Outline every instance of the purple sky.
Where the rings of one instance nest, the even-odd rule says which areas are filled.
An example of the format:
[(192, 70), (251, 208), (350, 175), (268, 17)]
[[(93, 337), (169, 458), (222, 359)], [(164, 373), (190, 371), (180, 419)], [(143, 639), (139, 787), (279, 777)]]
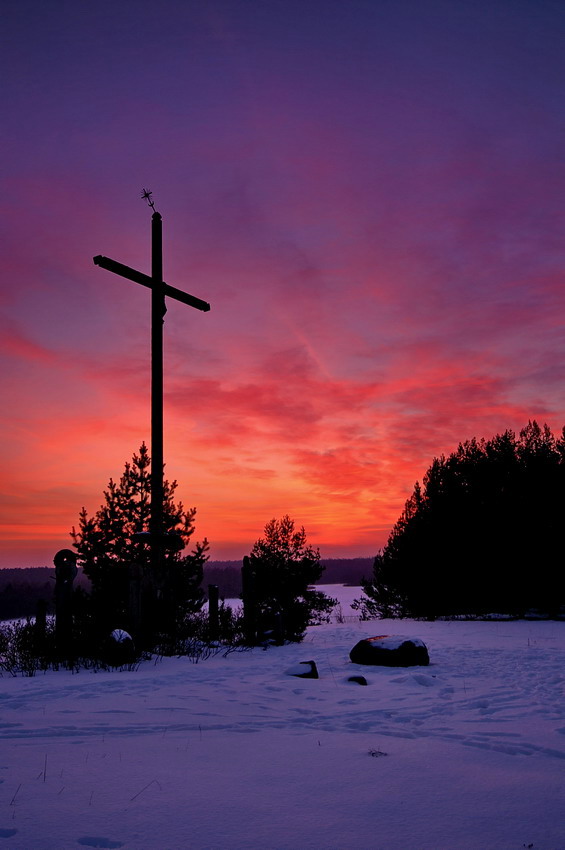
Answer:
[(18, 2), (5, 5), (3, 17), (3, 232), (1, 314), (3, 476), (0, 497), (2, 566), (50, 564), (83, 506), (96, 511), (106, 483), (149, 435), (149, 292), (92, 265), (92, 256), (101, 253), (149, 273), (150, 212), (140, 199), (142, 187), (151, 189), (164, 221), (165, 280), (212, 303), (209, 315), (169, 301), (165, 332), (165, 460), (185, 504), (198, 506), (197, 537), (209, 536), (213, 559), (245, 555), (269, 518), (289, 512), (326, 555), (375, 555), (433, 456), (456, 449), (458, 441), (523, 427), (533, 417), (560, 431), (565, 421), (565, 253), (563, 242), (565, 67), (565, 6), (560, 2), (427, 2), (340, 0), (205, 2)]

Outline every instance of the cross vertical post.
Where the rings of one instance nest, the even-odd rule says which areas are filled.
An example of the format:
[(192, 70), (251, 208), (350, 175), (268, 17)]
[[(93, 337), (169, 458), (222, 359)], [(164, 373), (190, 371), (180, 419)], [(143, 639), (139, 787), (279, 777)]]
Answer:
[(163, 555), (163, 485), (164, 467), (163, 429), (163, 327), (166, 308), (163, 284), (162, 241), (162, 217), (156, 210), (152, 215), (151, 242), (151, 269), (152, 285), (151, 308), (151, 357), (152, 361), (151, 372), (151, 517), (150, 522), (151, 544), (151, 564), (153, 576), (160, 578)]

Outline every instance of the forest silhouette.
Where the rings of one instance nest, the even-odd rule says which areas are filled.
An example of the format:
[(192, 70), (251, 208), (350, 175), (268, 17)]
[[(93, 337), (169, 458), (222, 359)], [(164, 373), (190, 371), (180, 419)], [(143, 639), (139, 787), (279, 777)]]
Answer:
[(531, 420), (517, 437), (511, 429), (488, 440), (473, 439), (461, 444), (452, 454), (434, 459), (420, 486), (418, 482), (386, 544), (375, 560), (372, 580), (364, 583), (364, 594), (358, 606), (365, 616), (403, 616), (433, 618), (438, 616), (471, 615), (481, 616), (496, 612), (518, 617), (526, 615), (561, 616), (565, 602), (565, 572), (563, 566), (563, 518), (565, 514), (565, 429), (557, 439), (549, 427)]

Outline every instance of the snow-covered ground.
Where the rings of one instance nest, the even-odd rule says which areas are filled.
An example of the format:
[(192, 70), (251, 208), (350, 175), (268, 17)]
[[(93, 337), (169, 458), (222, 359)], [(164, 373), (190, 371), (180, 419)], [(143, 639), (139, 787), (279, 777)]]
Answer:
[[(77, 850), (95, 847), (134, 850), (412, 850), (565, 850), (565, 622), (475, 622), (347, 621), (310, 629), (303, 644), (214, 657), (195, 665), (185, 658), (144, 663), (136, 672), (52, 672), (29, 679), (4, 677), (0, 681), (0, 850)], [(362, 668), (349, 662), (349, 651), (360, 638), (377, 634), (403, 634), (421, 638), (428, 646), (432, 665), (418, 668)], [(321, 678), (300, 679), (284, 674), (294, 663), (315, 659)], [(330, 589), (345, 600), (359, 595), (359, 589)], [(366, 675), (368, 687), (346, 681), (354, 673)]]

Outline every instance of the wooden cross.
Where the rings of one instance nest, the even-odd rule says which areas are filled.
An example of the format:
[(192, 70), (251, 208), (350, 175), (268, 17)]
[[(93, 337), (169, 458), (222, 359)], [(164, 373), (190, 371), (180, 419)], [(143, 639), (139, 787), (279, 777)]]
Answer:
[(163, 332), (164, 316), (166, 312), (165, 295), (201, 311), (210, 311), (210, 304), (171, 286), (163, 281), (162, 260), (162, 217), (154, 208), (150, 192), (145, 190), (142, 195), (153, 209), (151, 235), (151, 277), (116, 261), (100, 255), (93, 257), (94, 264), (151, 289), (151, 483), (151, 517), (150, 524), (151, 566), (153, 570), (158, 571), (162, 563), (164, 546), (163, 525), (164, 462), (163, 455)]

